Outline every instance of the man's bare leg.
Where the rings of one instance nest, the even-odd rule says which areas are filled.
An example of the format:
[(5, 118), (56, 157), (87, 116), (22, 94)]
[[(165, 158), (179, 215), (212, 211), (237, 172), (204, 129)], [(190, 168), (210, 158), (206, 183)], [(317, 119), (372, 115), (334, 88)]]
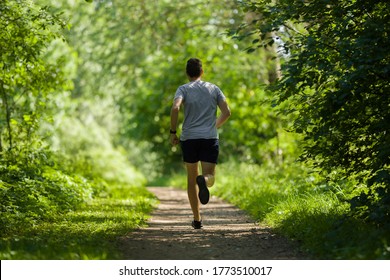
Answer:
[(196, 178), (198, 175), (198, 163), (184, 163), (186, 164), (187, 174), (187, 191), (188, 197), (193, 214), (194, 218), (194, 220), (199, 221), (201, 221), (200, 208), (200, 203), (198, 197), (198, 187), (196, 183)]
[(211, 187), (214, 185), (215, 181), (215, 171), (216, 165), (215, 163), (203, 162), (202, 160), (201, 164), (202, 170), (202, 175), (204, 176), (206, 183), (207, 187)]

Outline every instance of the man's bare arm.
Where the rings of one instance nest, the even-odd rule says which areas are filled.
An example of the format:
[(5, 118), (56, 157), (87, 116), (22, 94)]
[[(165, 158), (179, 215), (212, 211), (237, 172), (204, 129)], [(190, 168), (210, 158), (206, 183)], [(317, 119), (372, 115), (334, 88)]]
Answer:
[[(182, 98), (178, 98), (174, 100), (171, 110), (171, 121), (170, 130), (172, 131), (176, 131), (178, 120), (179, 113), (181, 104), (182, 104)], [(177, 145), (179, 142), (179, 140), (176, 134), (171, 134), (170, 137), (170, 141), (172, 145)]]
[(221, 111), (221, 115), (218, 118), (216, 122), (216, 127), (219, 128), (226, 122), (231, 115), (231, 112), (229, 107), (226, 101), (227, 100), (223, 100), (219, 102), (218, 107), (219, 107)]

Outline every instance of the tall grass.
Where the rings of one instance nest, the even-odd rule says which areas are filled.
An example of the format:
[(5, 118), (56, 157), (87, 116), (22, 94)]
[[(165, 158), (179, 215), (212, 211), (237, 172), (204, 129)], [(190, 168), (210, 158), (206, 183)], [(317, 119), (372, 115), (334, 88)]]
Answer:
[(346, 200), (350, 195), (350, 185), (355, 182), (341, 181), (330, 184), (302, 164), (297, 163), (281, 166), (261, 166), (242, 163), (230, 162), (218, 166), (217, 184), (211, 192), (229, 201), (243, 209), (260, 222), (269, 225), (276, 231), (300, 243), (310, 256), (315, 259), (390, 259), (390, 233), (385, 229), (375, 228), (348, 215), (350, 210), (349, 205)]
[(146, 179), (135, 167), (128, 163), (125, 153), (112, 147), (105, 150), (90, 144), (88, 149), (81, 149), (79, 145), (75, 145), (79, 152), (70, 154), (54, 153), (48, 149), (33, 153), (29, 150), (26, 158), (22, 155), (1, 157), (0, 162), (0, 259), (114, 259), (121, 258), (116, 242), (119, 237), (140, 226), (144, 225), (149, 213), (157, 201), (145, 188)]
[(106, 197), (97, 197), (76, 210), (60, 215), (55, 218), (27, 226), (0, 238), (0, 259), (59, 259), (63, 260), (82, 259), (122, 259), (118, 245), (118, 237), (122, 236), (140, 226), (144, 225), (150, 212), (157, 201), (145, 188), (126, 185), (110, 185)]
[[(274, 231), (298, 242), (312, 259), (390, 259), (390, 232), (384, 228), (377, 228), (351, 216), (348, 199), (354, 196), (354, 189), (360, 192), (365, 186), (357, 188), (353, 179), (337, 179), (337, 174), (330, 174), (332, 180), (325, 179), (311, 169), (298, 162), (286, 163), (280, 166), (252, 164), (231, 160), (217, 166), (215, 186), (210, 189), (211, 194), (221, 197), (244, 210), (260, 223), (272, 227)], [(168, 185), (186, 189), (186, 172), (183, 166), (181, 170), (176, 167), (176, 172), (160, 178), (156, 185)]]

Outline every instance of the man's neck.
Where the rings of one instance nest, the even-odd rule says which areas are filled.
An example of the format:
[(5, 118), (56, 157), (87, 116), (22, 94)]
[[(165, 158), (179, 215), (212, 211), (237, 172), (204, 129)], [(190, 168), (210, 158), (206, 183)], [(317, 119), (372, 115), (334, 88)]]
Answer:
[(196, 81), (201, 80), (201, 77), (189, 77), (189, 81), (193, 82)]

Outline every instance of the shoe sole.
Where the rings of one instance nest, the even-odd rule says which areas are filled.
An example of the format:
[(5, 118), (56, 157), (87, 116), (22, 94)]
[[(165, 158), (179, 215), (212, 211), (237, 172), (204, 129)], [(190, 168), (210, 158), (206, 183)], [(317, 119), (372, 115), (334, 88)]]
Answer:
[(200, 176), (197, 176), (196, 181), (199, 187), (199, 192), (198, 196), (201, 203), (205, 205), (206, 204), (209, 202), (209, 191), (207, 187), (206, 182), (203, 176), (202, 175), (198, 175)]
[(192, 227), (195, 229), (200, 229), (204, 226), (202, 226), (202, 222), (200, 221), (201, 222), (196, 222), (195, 219), (192, 223)]

